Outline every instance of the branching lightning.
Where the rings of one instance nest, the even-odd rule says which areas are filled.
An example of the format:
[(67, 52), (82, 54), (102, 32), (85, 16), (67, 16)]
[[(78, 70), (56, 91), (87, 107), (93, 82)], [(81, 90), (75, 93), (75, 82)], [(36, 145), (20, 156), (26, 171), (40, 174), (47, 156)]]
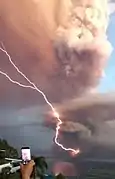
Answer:
[(45, 101), (51, 108), (54, 115), (58, 120), (56, 127), (55, 139), (55, 143), (64, 150), (67, 151), (69, 151), (75, 154), (77, 154), (81, 151), (79, 149), (67, 148), (63, 146), (64, 145), (58, 142), (59, 132), (60, 127), (62, 123), (61, 119), (60, 118), (58, 113), (51, 103), (49, 101), (44, 93), (39, 89), (37, 87), (33, 82), (29, 80), (27, 76), (22, 72), (19, 69), (14, 63), (11, 58), (9, 54), (4, 47), (2, 43), (3, 49), (1, 46), (0, 49), (6, 56), (7, 56), (9, 61), (11, 64), (21, 76), (22, 76), (29, 82), (30, 86), (28, 85), (21, 84), (21, 83), (14, 80), (10, 77), (9, 76), (7, 73), (3, 72), (0, 69), (0, 74), (4, 75), (9, 81), (22, 87), (26, 88), (30, 88), (35, 90), (39, 92), (43, 97)]

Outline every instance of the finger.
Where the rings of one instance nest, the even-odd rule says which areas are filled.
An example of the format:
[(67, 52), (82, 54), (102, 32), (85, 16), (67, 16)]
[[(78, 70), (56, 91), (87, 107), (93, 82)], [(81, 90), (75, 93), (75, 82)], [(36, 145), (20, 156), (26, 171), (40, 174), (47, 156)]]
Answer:
[(35, 165), (35, 164), (34, 160), (32, 160), (28, 163), (33, 166)]
[(33, 167), (35, 164), (35, 162), (33, 160), (32, 163)]

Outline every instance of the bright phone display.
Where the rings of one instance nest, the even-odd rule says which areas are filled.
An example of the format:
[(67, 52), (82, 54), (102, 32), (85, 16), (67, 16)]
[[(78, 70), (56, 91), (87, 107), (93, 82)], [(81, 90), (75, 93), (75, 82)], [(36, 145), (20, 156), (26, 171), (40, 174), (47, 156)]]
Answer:
[(21, 148), (21, 154), (22, 160), (24, 164), (28, 163), (31, 159), (31, 155), (30, 148), (28, 147), (25, 147)]

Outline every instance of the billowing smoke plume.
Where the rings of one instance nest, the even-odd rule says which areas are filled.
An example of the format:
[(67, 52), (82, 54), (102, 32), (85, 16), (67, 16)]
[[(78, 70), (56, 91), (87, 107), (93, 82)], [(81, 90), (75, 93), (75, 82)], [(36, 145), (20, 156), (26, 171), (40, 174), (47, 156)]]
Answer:
[[(94, 87), (97, 83), (99, 79), (103, 76), (104, 72), (104, 66), (106, 61), (110, 54), (110, 45), (107, 40), (106, 31), (108, 24), (109, 17), (107, 10), (107, 0), (103, 0), (103, 9), (102, 6), (102, 1), (98, 0), (94, 1), (80, 0), (82, 1), (68, 1), (68, 5), (65, 0), (66, 7), (64, 12), (61, 8), (60, 13), (59, 26), (57, 30), (56, 49), (60, 66), (63, 70), (63, 73), (70, 79), (73, 84), (73, 88), (76, 87), (77, 91), (81, 92), (87, 89), (87, 87)], [(77, 81), (76, 82), (75, 86), (73, 81)]]
[[(13, 0), (9, 1), (5, 0), (0, 0), (0, 15), (6, 25), (12, 29), (16, 33), (26, 40), (26, 42), (36, 49), (39, 59), (39, 65), (38, 70), (41, 75), (39, 75), (36, 81), (39, 86), (40, 79), (45, 75), (47, 84), (41, 84), (42, 88), (48, 91), (49, 99), (52, 95), (56, 102), (66, 98), (70, 98), (88, 91), (93, 88), (98, 84), (99, 80), (104, 74), (104, 68), (107, 60), (111, 52), (111, 46), (107, 39), (106, 32), (109, 21), (108, 6), (107, 0), (45, 0), (41, 1), (35, 0), (22, 0), (24, 1)], [(57, 92), (61, 91), (61, 93)]]
[[(106, 32), (109, 22), (109, 16), (107, 0), (0, 0), (0, 29), (2, 23), (15, 34), (9, 41), (13, 41), (16, 36), (23, 41), (25, 41), (26, 46), (35, 50), (38, 58), (38, 63), (34, 66), (38, 66), (35, 79), (31, 78), (32, 80), (48, 94), (49, 99), (58, 102), (64, 99), (66, 99), (80, 95), (90, 91), (98, 85), (100, 79), (104, 74), (104, 68), (106, 64), (106, 60), (109, 58), (112, 49), (107, 37)], [(106, 110), (100, 112), (98, 107), (96, 107), (97, 111), (92, 112), (94, 108), (91, 103), (90, 109), (85, 108), (85, 109), (80, 108), (76, 113), (76, 109), (71, 111), (65, 110), (61, 119), (65, 121), (60, 131), (60, 142), (63, 142), (65, 146), (70, 147), (70, 146), (75, 148), (80, 147), (81, 151), (88, 151), (94, 143), (114, 144), (113, 138), (114, 131), (108, 135), (110, 131), (103, 122), (107, 120), (110, 116), (114, 118), (114, 112), (107, 113), (108, 106), (105, 106)], [(49, 121), (48, 125), (55, 129), (56, 123), (51, 124)], [(27, 64), (25, 60), (26, 69), (29, 69), (29, 59)], [(20, 64), (25, 64), (22, 60)], [(69, 102), (68, 106), (73, 106)], [(112, 13), (114, 10), (113, 5), (112, 7)], [(16, 43), (14, 43), (14, 48), (15, 50)], [(23, 47), (20, 46), (20, 52)], [(115, 2), (111, 0), (112, 3)], [(89, 100), (85, 103), (87, 104)], [(36, 98), (38, 102), (37, 96)]]
[[(113, 137), (115, 134), (115, 102), (115, 93), (109, 93), (111, 94), (95, 95), (90, 95), (71, 101), (66, 102), (61, 105), (55, 108), (59, 111), (60, 117), (63, 121), (62, 127), (60, 128), (60, 132), (59, 139), (64, 145), (68, 147), (71, 146), (74, 148), (80, 147), (82, 153), (86, 152), (86, 156), (87, 156), (89, 152), (92, 157), (93, 156), (98, 153), (99, 156), (103, 156), (105, 153), (105, 157), (110, 155), (110, 153), (106, 154), (106, 151), (102, 153), (102, 148), (110, 149), (113, 150), (115, 146), (115, 141)], [(49, 127), (49, 126), (53, 129), (55, 129), (56, 121), (53, 117), (54, 116), (50, 114), (46, 119), (45, 125)]]
[[(52, 95), (56, 100), (54, 101), (59, 101), (68, 98), (74, 97), (84, 93), (95, 87), (104, 73), (104, 68), (106, 64), (106, 61), (109, 57), (111, 53), (111, 46), (107, 38), (106, 32), (109, 22), (108, 5), (107, 0), (45, 0), (41, 1), (35, 0), (19, 0), (0, 0), (0, 16), (2, 20), (13, 32), (17, 34), (22, 38), (33, 48), (35, 48), (38, 56), (39, 65), (38, 66), (38, 71), (42, 74), (37, 76), (37, 80), (35, 81), (38, 86), (41, 81), (40, 77), (45, 76), (48, 82), (41, 88), (48, 89), (50, 91), (49, 100)], [(85, 140), (91, 138), (92, 134), (96, 134), (95, 127), (101, 124), (98, 120), (92, 122), (92, 119), (87, 109), (85, 112), (79, 110), (76, 115), (78, 115), (76, 125), (73, 120), (73, 124), (67, 123), (65, 125), (70, 127), (68, 130), (74, 140), (67, 140), (71, 142), (71, 146), (77, 145), (75, 141), (79, 142), (78, 141), (79, 135), (75, 139), (75, 134), (81, 132), (80, 135)], [(64, 139), (67, 137), (71, 139), (70, 134), (62, 129), (61, 133), (62, 141), (68, 141)], [(72, 112), (71, 121), (76, 112)], [(70, 143), (65, 144), (70, 147)], [(69, 114), (64, 117), (70, 116)], [(72, 127), (72, 126), (74, 126), (74, 131)], [(65, 119), (62, 117), (63, 121)], [(63, 136), (65, 137), (63, 140)]]

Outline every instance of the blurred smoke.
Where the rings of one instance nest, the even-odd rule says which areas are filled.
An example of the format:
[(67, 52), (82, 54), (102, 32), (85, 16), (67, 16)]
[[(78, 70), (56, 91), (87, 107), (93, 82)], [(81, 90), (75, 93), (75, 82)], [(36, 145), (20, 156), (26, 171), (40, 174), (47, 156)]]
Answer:
[[(115, 145), (115, 141), (113, 137), (115, 134), (115, 93), (112, 93), (108, 94), (96, 94), (90, 95), (63, 103), (63, 104), (56, 107), (56, 104), (55, 106), (60, 115), (61, 120), (62, 119), (63, 123), (61, 128), (60, 131), (59, 139), (61, 143), (68, 147), (70, 146), (74, 148), (80, 147), (82, 153), (86, 153), (88, 155), (89, 152), (91, 156), (97, 153), (98, 153), (99, 157), (101, 154), (102, 156), (106, 154), (106, 149), (104, 153), (102, 152), (101, 148), (110, 149), (114, 149)], [(56, 125), (56, 121), (52, 114), (47, 115), (45, 125), (46, 126), (55, 129)]]
[[(65, 99), (75, 97), (88, 92), (97, 86), (104, 73), (104, 69), (107, 60), (111, 54), (112, 48), (107, 38), (106, 32), (109, 22), (109, 16), (107, 0), (59, 0), (44, 0), (40, 1), (36, 0), (9, 0), (0, 0), (0, 14), (1, 20), (5, 23), (6, 27), (19, 36), (32, 48), (34, 48), (37, 54), (39, 63), (36, 75), (36, 84), (40, 84), (41, 87), (50, 91), (49, 99), (53, 96), (53, 101), (59, 102)], [(105, 120), (110, 120), (113, 115), (114, 118), (114, 112), (107, 112), (111, 109), (105, 105), (103, 110), (99, 105), (99, 103), (95, 106), (93, 101), (88, 105), (90, 99), (87, 100), (81, 102), (81, 106), (70, 110), (65, 108), (65, 112), (62, 112), (62, 118), (65, 122), (67, 128), (67, 121), (72, 121), (73, 123), (69, 124), (69, 129), (66, 131), (62, 130), (60, 133), (60, 139), (68, 146), (72, 145), (78, 147), (80, 146), (83, 151), (86, 151), (97, 143), (102, 144), (115, 144), (114, 139), (112, 139), (114, 132)], [(52, 127), (52, 123), (48, 122), (52, 129), (55, 127), (55, 122)], [(45, 76), (44, 82), (42, 87), (42, 77)], [(72, 107), (70, 103), (67, 106)], [(86, 106), (82, 107), (85, 102)], [(29, 60), (28, 64), (27, 68), (29, 68)], [(89, 145), (90, 142), (93, 145)]]
[[(90, 90), (95, 87), (99, 83), (99, 79), (103, 76), (105, 64), (111, 53), (111, 46), (107, 38), (106, 32), (109, 21), (109, 15), (107, 10), (108, 6), (107, 0), (91, 0), (93, 1), (83, 0), (78, 1), (64, 0), (59, 1), (57, 0), (51, 0), (43, 1), (33, 0), (29, 1), (25, 0), (23, 1), (13, 0), (9, 1), (5, 0), (0, 0), (0, 12), (1, 18), (7, 26), (11, 29), (17, 34), (24, 38), (32, 48), (36, 49), (37, 54), (39, 59), (38, 73), (38, 77), (36, 80), (36, 84), (40, 83), (43, 89), (48, 89), (44, 91), (46, 91), (50, 99), (54, 101), (59, 102), (63, 99), (68, 98), (75, 97)], [(44, 75), (46, 79), (44, 82), (44, 84), (41, 79)], [(59, 90), (62, 93), (58, 93)]]
[[(76, 90), (76, 95), (88, 90), (92, 87), (95, 87), (98, 83), (100, 78), (103, 77), (104, 71), (104, 67), (109, 56), (111, 52), (111, 46), (107, 38), (106, 32), (109, 18), (107, 10), (107, 1), (105, 0), (103, 2), (103, 8), (101, 7), (102, 1), (99, 0), (95, 1), (86, 1), (88, 0), (82, 1), (75, 1), (75, 4), (68, 0), (68, 5), (66, 4), (67, 8), (66, 8), (65, 12), (60, 10), (60, 18), (60, 24), (57, 30), (57, 38), (55, 42), (56, 53), (57, 53), (59, 63), (62, 70), (63, 75), (66, 75), (68, 79), (68, 83), (72, 83), (71, 84), (74, 90)], [(62, 17), (66, 17), (66, 18), (66, 22), (64, 21), (65, 19), (61, 18)], [(67, 9), (69, 13), (67, 15)], [(73, 82), (76, 81), (76, 83)]]
[(115, 0), (109, 0), (109, 10), (111, 14), (115, 12)]
[(74, 165), (70, 163), (66, 162), (60, 162), (62, 161), (58, 162), (55, 164), (54, 163), (53, 172), (55, 174), (59, 174), (61, 172), (63, 175), (68, 176), (76, 176), (77, 174), (77, 172)]

